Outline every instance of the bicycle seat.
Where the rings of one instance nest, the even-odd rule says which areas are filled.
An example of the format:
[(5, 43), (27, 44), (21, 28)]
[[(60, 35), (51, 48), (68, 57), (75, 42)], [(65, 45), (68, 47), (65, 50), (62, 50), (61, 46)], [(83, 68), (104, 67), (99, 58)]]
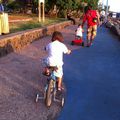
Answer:
[(53, 71), (57, 69), (57, 66), (48, 66), (49, 69)]

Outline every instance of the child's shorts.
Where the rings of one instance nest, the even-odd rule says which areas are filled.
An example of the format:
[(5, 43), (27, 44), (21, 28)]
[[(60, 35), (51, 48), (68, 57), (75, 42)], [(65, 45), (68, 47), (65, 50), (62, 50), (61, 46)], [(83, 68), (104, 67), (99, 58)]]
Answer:
[(80, 36), (76, 35), (76, 39), (79, 39), (77, 40), (82, 39), (82, 36)]
[[(62, 66), (58, 65), (53, 65), (56, 66), (58, 69), (54, 71), (55, 76), (58, 77), (62, 78), (63, 74), (63, 70)], [(49, 65), (47, 58), (44, 58), (43, 61), (44, 67), (48, 67), (52, 65)]]
[(54, 75), (57, 77), (62, 78), (63, 74), (63, 70), (62, 66), (57, 66), (58, 69), (55, 71), (54, 70)]

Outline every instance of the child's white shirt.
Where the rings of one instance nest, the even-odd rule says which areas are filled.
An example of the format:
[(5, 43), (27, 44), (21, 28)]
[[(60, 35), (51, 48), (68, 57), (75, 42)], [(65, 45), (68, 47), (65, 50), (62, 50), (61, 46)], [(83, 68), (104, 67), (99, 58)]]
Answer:
[(46, 47), (46, 51), (48, 51), (47, 61), (49, 66), (62, 66), (63, 64), (63, 54), (66, 54), (68, 52), (68, 48), (66, 47), (67, 46), (57, 40), (56, 41), (49, 43)]
[(76, 36), (82, 37), (83, 34), (82, 33), (83, 30), (82, 27), (78, 27), (76, 32)]

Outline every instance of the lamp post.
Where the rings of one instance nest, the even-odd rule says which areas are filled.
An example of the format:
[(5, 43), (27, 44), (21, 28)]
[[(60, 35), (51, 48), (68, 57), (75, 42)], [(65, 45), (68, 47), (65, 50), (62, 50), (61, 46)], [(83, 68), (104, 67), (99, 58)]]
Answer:
[(108, 0), (106, 2), (106, 18), (105, 18), (107, 22), (108, 10)]
[[(38, 11), (39, 21), (40, 23), (42, 19), (43, 23), (45, 20), (45, 16), (44, 3), (45, 0), (38, 0)], [(41, 4), (42, 4), (42, 5), (41, 6)], [(42, 8), (41, 9), (41, 7), (42, 7)]]

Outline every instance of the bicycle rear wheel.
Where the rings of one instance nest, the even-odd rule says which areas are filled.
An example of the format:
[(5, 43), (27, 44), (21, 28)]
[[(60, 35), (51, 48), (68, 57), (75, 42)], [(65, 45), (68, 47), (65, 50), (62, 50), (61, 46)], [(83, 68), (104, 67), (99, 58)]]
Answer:
[(53, 82), (55, 82), (51, 79), (48, 84), (48, 87), (46, 91), (45, 103), (47, 107), (50, 107), (52, 102), (52, 98), (53, 90)]

